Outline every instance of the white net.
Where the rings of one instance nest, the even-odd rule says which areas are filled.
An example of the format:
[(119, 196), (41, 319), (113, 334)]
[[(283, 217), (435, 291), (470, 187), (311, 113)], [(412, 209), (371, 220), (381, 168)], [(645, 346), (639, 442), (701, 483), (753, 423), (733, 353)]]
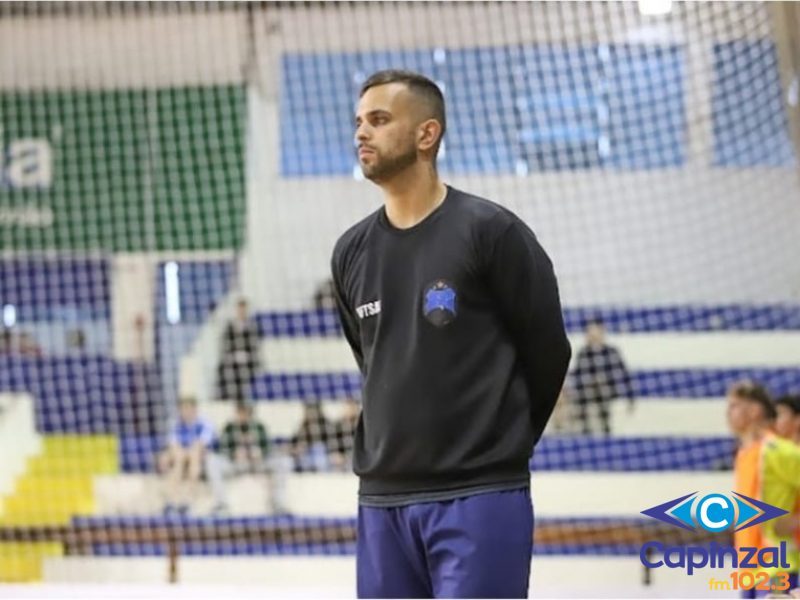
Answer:
[[(446, 183), (502, 203), (529, 223), (554, 261), (575, 358), (561, 401), (531, 463), (536, 512), (534, 590), (548, 594), (646, 594), (638, 553), (644, 540), (659, 537), (690, 540), (639, 515), (641, 510), (698, 489), (729, 490), (734, 443), (726, 428), (723, 398), (730, 383), (745, 378), (761, 381), (776, 395), (800, 392), (800, 208), (796, 148), (798, 81), (795, 71), (796, 32), (786, 25), (784, 8), (749, 2), (494, 3), (0, 3), (0, 280), (0, 581), (252, 583), (352, 591), (357, 482), (350, 472), (351, 433), (359, 411), (360, 378), (332, 309), (328, 267), (333, 244), (341, 232), (381, 204), (378, 189), (362, 179), (353, 148), (353, 111), (361, 83), (377, 69), (406, 67), (436, 80), (447, 100), (448, 130), (439, 164)], [(622, 361), (582, 352), (586, 323), (600, 323)], [(702, 593), (701, 583), (659, 572), (644, 581), (664, 593)]]

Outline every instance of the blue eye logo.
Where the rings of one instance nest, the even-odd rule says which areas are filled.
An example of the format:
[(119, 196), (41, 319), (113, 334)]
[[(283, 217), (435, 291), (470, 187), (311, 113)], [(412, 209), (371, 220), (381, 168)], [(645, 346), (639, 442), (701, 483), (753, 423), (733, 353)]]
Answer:
[(784, 515), (787, 511), (735, 492), (728, 494), (711, 493), (701, 497), (695, 492), (642, 511), (642, 514), (674, 526), (693, 531), (699, 528), (709, 532), (718, 532), (730, 529), (739, 531)]
[(423, 313), (427, 320), (437, 327), (441, 327), (451, 322), (455, 319), (457, 312), (456, 304), (457, 296), (455, 291), (452, 286), (445, 281), (440, 279), (428, 287), (423, 296)]

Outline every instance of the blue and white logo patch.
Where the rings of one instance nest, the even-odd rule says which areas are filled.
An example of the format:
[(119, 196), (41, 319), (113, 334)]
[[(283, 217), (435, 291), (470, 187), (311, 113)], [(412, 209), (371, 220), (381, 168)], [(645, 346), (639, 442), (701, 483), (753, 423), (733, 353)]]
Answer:
[(439, 279), (426, 289), (423, 296), (423, 313), (426, 319), (435, 326), (442, 327), (448, 324), (454, 320), (457, 314), (457, 295), (455, 289), (445, 280)]

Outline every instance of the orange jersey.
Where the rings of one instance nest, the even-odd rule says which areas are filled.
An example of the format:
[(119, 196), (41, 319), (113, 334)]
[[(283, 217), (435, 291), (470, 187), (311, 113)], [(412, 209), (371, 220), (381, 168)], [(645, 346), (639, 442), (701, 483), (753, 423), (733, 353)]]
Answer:
[[(761, 499), (761, 457), (764, 439), (738, 451), (736, 456), (734, 469), (735, 475), (735, 484), (734, 491), (756, 499)], [(734, 539), (736, 547), (764, 547), (760, 527), (754, 526), (734, 533)]]

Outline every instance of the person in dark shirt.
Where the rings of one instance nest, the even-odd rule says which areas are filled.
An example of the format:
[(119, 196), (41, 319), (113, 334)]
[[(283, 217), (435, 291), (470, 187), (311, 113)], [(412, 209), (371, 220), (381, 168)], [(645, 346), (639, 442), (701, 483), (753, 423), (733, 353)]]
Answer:
[(566, 373), (571, 353), (563, 322), (553, 265), (531, 229), (510, 211), (497, 204), (443, 184), (436, 170), (436, 156), (446, 128), (444, 98), (434, 82), (412, 72), (391, 70), (373, 74), (362, 87), (354, 123), (359, 161), (364, 175), (383, 190), (384, 206), (342, 234), (333, 251), (332, 269), (338, 314), (363, 378), (362, 409), (354, 435), (353, 468), (359, 479), (357, 590), (359, 597), (526, 597), (530, 573), (533, 521), (528, 460), (553, 410)]
[(246, 403), (238, 403), (236, 407), (236, 419), (226, 424), (219, 438), (219, 451), (234, 464), (237, 470), (243, 472), (253, 472), (261, 470), (263, 463), (270, 450), (270, 441), (265, 426), (253, 418), (252, 406)]
[(246, 402), (249, 398), (250, 382), (260, 367), (259, 336), (257, 324), (249, 317), (247, 300), (241, 299), (237, 302), (236, 317), (226, 325), (222, 339), (221, 359), (218, 370), (219, 397), (224, 400), (233, 400), (237, 402)]
[(230, 509), (224, 479), (241, 475), (266, 475), (268, 484), (268, 493), (272, 511), (276, 514), (285, 514), (287, 510), (285, 497), (286, 477), (291, 465), (290, 459), (272, 450), (270, 441), (266, 427), (254, 417), (252, 404), (241, 402), (236, 405), (235, 419), (227, 423), (224, 427), (218, 441), (218, 452), (213, 468), (209, 468), (208, 474), (215, 501), (214, 513), (219, 514), (227, 513)]
[(590, 425), (589, 406), (596, 406), (603, 433), (607, 436), (611, 433), (609, 406), (612, 400), (622, 397), (627, 398), (629, 410), (633, 410), (635, 399), (630, 375), (619, 351), (606, 342), (604, 322), (598, 318), (586, 322), (586, 344), (577, 354), (572, 376), (579, 420), (584, 434), (590, 434), (592, 430)]
[(332, 423), (327, 419), (319, 402), (309, 401), (303, 406), (303, 419), (297, 431), (290, 441), (290, 451), (295, 460), (296, 470), (301, 471), (325, 471), (330, 467), (329, 452), (333, 440), (334, 428)]

